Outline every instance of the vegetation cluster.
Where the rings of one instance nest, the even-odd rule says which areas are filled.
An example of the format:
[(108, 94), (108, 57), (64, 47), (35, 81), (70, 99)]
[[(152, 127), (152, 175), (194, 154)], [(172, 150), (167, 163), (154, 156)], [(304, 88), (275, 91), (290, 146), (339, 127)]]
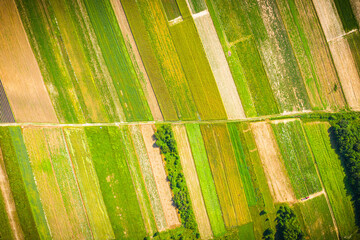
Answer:
[(355, 208), (355, 213), (359, 224), (360, 208), (360, 144), (360, 119), (355, 117), (353, 118), (347, 118), (341, 117), (338, 119), (335, 118), (332, 122), (332, 133), (335, 139), (337, 149), (343, 161), (347, 176), (347, 179), (350, 185)]
[(286, 240), (302, 240), (306, 238), (304, 238), (304, 234), (302, 231), (296, 216), (294, 212), (290, 207), (286, 206), (280, 206), (279, 210), (277, 212), (276, 223), (277, 221), (275, 238), (277, 239)]
[(157, 129), (156, 134), (155, 132), (156, 144), (161, 148), (161, 152), (164, 156), (167, 174), (170, 185), (174, 195), (173, 199), (175, 206), (178, 210), (180, 215), (182, 224), (185, 228), (193, 230), (196, 238), (199, 238), (198, 229), (193, 210), (192, 210), (190, 197), (183, 172), (177, 147), (173, 132), (170, 125), (164, 125)]

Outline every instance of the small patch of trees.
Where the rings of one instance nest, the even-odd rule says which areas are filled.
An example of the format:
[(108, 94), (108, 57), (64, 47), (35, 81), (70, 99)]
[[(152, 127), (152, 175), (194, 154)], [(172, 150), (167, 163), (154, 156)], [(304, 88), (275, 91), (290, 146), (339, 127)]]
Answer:
[(285, 240), (304, 240), (304, 233), (303, 233), (299, 224), (297, 220), (297, 218), (294, 212), (290, 207), (286, 206), (280, 206), (279, 210), (277, 212), (276, 223), (277, 221), (276, 230), (276, 239)]
[(191, 202), (188, 190), (180, 161), (180, 157), (178, 153), (176, 141), (175, 141), (173, 132), (170, 125), (163, 125), (155, 132), (156, 143), (160, 148), (161, 152), (164, 156), (166, 168), (167, 173), (169, 182), (174, 195), (173, 199), (175, 206), (178, 210), (180, 215), (182, 224), (185, 228), (193, 230), (195, 238), (199, 238), (198, 229), (194, 214), (192, 209)]

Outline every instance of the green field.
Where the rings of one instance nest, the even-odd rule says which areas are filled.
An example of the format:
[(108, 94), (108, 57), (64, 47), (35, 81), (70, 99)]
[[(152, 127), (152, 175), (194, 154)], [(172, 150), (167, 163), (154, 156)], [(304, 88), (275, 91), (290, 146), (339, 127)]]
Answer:
[(225, 124), (215, 124), (213, 125), (207, 124), (205, 125), (200, 125), (201, 130), (211, 170), (213, 176), (221, 207), (225, 224), (228, 227), (240, 226), (251, 221), (251, 218), (247, 204), (246, 196), (232, 147), (230, 138)]
[(315, 167), (313, 157), (306, 141), (305, 135), (303, 131), (301, 122), (297, 120), (295, 121), (275, 123), (272, 125), (282, 156), (297, 199), (302, 198), (314, 193), (321, 191), (321, 185)]
[(344, 182), (346, 176), (339, 157), (336, 153), (331, 143), (328, 130), (330, 126), (326, 123), (310, 123), (305, 125), (306, 133), (318, 168), (332, 207), (339, 230), (340, 236), (345, 237), (349, 236), (354, 233), (357, 228), (355, 222), (354, 210), (352, 204), (351, 197), (347, 192), (346, 186)]
[(115, 238), (111, 223), (109, 218), (99, 184), (99, 181), (96, 174), (89, 149), (85, 132), (83, 128), (64, 128), (65, 137), (69, 151), (73, 164), (75, 174), (77, 177), (79, 187), (88, 217), (91, 230), (95, 239), (107, 239)]
[(110, 74), (127, 121), (134, 121), (151, 120), (152, 116), (138, 78), (128, 52), (116, 18), (109, 1), (84, 0), (85, 5), (102, 53)]
[(294, 208), (297, 213), (299, 221), (305, 226), (305, 233), (312, 239), (337, 239), (337, 237), (334, 225), (327, 202), (324, 195), (322, 195), (315, 198), (296, 204)]
[[(192, 18), (185, 18), (183, 21), (170, 27), (170, 31), (183, 68), (193, 97), (201, 118), (205, 120), (220, 119), (226, 119), (227, 117), (222, 101), (221, 97), (203, 47), (198, 33)], [(183, 17), (190, 14), (187, 9), (182, 12)]]
[(136, 3), (129, 1), (122, 1), (123, 6), (145, 67), (148, 74), (163, 115), (166, 120), (175, 120), (179, 119), (188, 120), (195, 120), (197, 112), (194, 101), (192, 96), (184, 73), (167, 25), (167, 21), (165, 16), (162, 11), (162, 7), (160, 1), (139, 1)]
[(357, 69), (358, 73), (360, 73), (360, 33), (357, 31), (346, 36), (346, 38), (349, 44)]
[(172, 20), (180, 16), (181, 16), (181, 14), (176, 0), (161, 0), (163, 8), (165, 11), (167, 18), (168, 21)]
[(241, 2), (246, 2), (247, 16), (257, 45), (269, 79), (271, 87), (280, 109), (287, 112), (297, 110), (309, 109), (311, 108), (300, 70), (284, 25), (277, 7), (275, 0), (258, 1), (254, 0), (244, 0)]
[(278, 8), (286, 29), (296, 58), (302, 75), (307, 92), (309, 97), (310, 103), (313, 109), (323, 109), (326, 101), (325, 96), (323, 96), (321, 91), (318, 78), (315, 71), (315, 67), (313, 62), (311, 53), (305, 33), (301, 22), (300, 15), (294, 0), (276, 0)]
[(253, 223), (249, 223), (244, 225), (243, 224), (240, 228), (239, 226), (239, 239), (253, 240), (257, 239), (255, 238), (254, 229), (254, 225)]
[(22, 230), (25, 238), (34, 239), (45, 239), (51, 237), (41, 202), (38, 190), (36, 186), (33, 173), (30, 164), (28, 156), (21, 131), (19, 127), (15, 127), (11, 128), (0, 128), (0, 144), (6, 169), (16, 208)]
[(2, 216), (0, 219), (0, 239), (14, 239), (14, 238), (9, 221), (5, 207), (4, 199), (3, 198), (2, 194), (0, 194), (0, 216)]
[(214, 236), (219, 236), (225, 233), (226, 231), (216, 190), (210, 167), (207, 156), (206, 151), (201, 133), (200, 128), (198, 124), (187, 124), (186, 127), (188, 137), (196, 169), (198, 175), (199, 181), (203, 196), (209, 219)]
[(118, 140), (122, 138), (119, 128), (115, 127), (86, 127), (85, 130), (88, 141), (89, 147), (96, 172), (98, 177), (101, 190), (109, 217), (114, 231), (115, 237), (119, 239), (127, 238), (132, 239), (142, 239), (146, 236), (146, 232), (137, 198), (136, 192), (134, 187), (127, 163), (127, 155), (124, 143)]
[(346, 32), (356, 29), (359, 29), (359, 27), (355, 17), (349, 0), (334, 0), (335, 5), (345, 31)]
[(248, 149), (246, 142), (241, 141), (244, 137), (243, 129), (240, 124), (232, 123), (228, 123), (228, 130), (230, 134), (232, 144), (238, 167), (240, 174), (244, 187), (247, 201), (249, 206), (253, 206), (256, 205), (257, 201), (254, 188), (246, 161), (246, 158), (248, 158), (252, 149)]
[(198, 13), (207, 9), (206, 5), (205, 0), (191, 0), (187, 2), (189, 3), (191, 10), (192, 14)]

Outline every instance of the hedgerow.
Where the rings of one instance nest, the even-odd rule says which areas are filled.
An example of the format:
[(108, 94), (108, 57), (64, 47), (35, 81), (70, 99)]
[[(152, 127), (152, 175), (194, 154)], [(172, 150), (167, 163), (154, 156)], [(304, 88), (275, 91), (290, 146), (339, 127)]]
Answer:
[(174, 135), (170, 125), (163, 125), (159, 128), (158, 128), (155, 134), (156, 141), (156, 145), (160, 147), (161, 152), (164, 156), (166, 169), (169, 183), (174, 195), (173, 200), (175, 207), (178, 209), (182, 223), (185, 228), (193, 230), (195, 238), (199, 238), (198, 229), (193, 210), (192, 211), (191, 201), (182, 168), (176, 142), (174, 138)]

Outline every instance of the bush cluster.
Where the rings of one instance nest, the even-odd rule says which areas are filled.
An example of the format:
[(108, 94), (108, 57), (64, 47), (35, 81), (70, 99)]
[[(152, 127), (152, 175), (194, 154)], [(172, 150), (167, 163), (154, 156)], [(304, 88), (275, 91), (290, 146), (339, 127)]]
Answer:
[(276, 239), (287, 240), (301, 240), (305, 239), (305, 237), (297, 220), (297, 218), (294, 212), (290, 207), (286, 206), (280, 206), (279, 210), (277, 212), (276, 223), (277, 221), (276, 230)]
[(167, 173), (169, 182), (174, 195), (173, 199), (175, 207), (178, 209), (181, 219), (182, 224), (185, 228), (193, 230), (195, 235), (199, 237), (197, 230), (197, 225), (193, 211), (191, 206), (191, 202), (188, 190), (182, 168), (177, 148), (176, 142), (174, 138), (173, 132), (170, 125), (163, 125), (155, 132), (156, 145), (160, 147), (162, 155), (164, 155), (166, 168)]
[(359, 223), (360, 211), (360, 147), (360, 118), (339, 118), (332, 121), (332, 126), (331, 131), (336, 142), (336, 146), (339, 153), (342, 159), (351, 188), (357, 219)]

